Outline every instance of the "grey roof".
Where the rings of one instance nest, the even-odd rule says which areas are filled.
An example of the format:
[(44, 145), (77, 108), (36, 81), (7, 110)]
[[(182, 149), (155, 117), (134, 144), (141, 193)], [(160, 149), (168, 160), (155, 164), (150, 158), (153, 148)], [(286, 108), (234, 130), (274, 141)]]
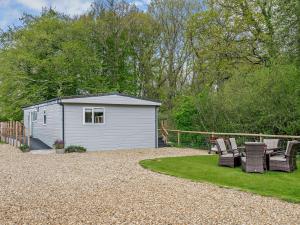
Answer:
[(40, 105), (42, 105), (50, 103), (59, 103), (66, 104), (70, 103), (79, 104), (97, 104), (118, 105), (135, 105), (156, 106), (160, 106), (161, 104), (159, 101), (147, 99), (148, 98), (142, 98), (125, 94), (118, 93), (112, 92), (114, 93), (105, 93), (90, 95), (82, 95), (68, 96), (57, 98), (52, 99), (35, 104), (26, 106), (23, 107), (23, 109)]

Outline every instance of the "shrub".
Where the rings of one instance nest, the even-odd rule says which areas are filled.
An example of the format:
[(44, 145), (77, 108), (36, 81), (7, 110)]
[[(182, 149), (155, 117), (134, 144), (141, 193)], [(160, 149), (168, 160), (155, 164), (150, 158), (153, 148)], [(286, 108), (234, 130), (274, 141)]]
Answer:
[[(300, 106), (299, 102), (300, 90), (300, 78), (298, 70), (296, 66), (292, 64), (290, 65), (273, 65), (272, 67), (262, 68), (255, 71), (245, 72), (241, 72), (233, 76), (219, 85), (218, 91), (209, 90), (204, 89), (198, 94), (193, 93), (186, 96), (178, 96), (171, 114), (174, 128), (185, 130), (213, 131), (224, 132), (259, 133), (282, 134), (296, 135), (300, 133)], [(190, 142), (195, 140), (189, 140), (193, 136), (182, 135), (182, 141)]]
[(86, 152), (86, 148), (83, 147), (78, 145), (70, 145), (72, 146), (68, 146), (65, 150), (66, 153), (79, 152), (79, 153)]
[(29, 151), (29, 146), (25, 144), (23, 144), (18, 148), (23, 152), (29, 152), (30, 150)]
[(64, 141), (63, 140), (59, 140), (59, 139), (55, 141), (53, 145), (54, 148), (57, 149), (63, 149), (64, 147)]

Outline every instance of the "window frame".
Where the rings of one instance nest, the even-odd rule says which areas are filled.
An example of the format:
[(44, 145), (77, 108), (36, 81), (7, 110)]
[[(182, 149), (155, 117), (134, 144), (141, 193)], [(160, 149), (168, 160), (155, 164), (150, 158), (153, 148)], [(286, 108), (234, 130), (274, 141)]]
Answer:
[[(33, 123), (37, 122), (38, 118), (38, 113), (37, 109), (35, 109), (31, 111), (31, 122)], [(36, 116), (34, 120), (34, 113)]]
[[(43, 112), (43, 125), (47, 125), (47, 112), (46, 111), (48, 110), (44, 109)], [(46, 124), (45, 121), (45, 115), (46, 117)]]
[[(82, 114), (82, 119), (83, 125), (92, 125), (92, 126), (94, 125), (99, 126), (100, 124), (100, 126), (105, 124), (105, 107), (83, 107)], [(95, 123), (94, 120), (94, 109), (102, 109), (103, 111), (103, 123)], [(92, 111), (92, 122), (90, 123), (86, 123), (85, 120), (85, 110), (87, 109), (91, 109)]]

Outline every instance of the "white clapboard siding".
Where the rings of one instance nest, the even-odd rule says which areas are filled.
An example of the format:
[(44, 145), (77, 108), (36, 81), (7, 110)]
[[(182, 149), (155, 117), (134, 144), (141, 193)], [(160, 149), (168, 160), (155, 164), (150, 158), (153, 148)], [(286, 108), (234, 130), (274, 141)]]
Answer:
[(74, 103), (93, 104), (98, 104), (117, 105), (144, 105), (159, 106), (162, 104), (157, 102), (140, 99), (116, 94), (109, 94), (111, 95), (96, 96), (90, 97), (70, 98), (68, 98), (60, 100), (64, 103)]
[[(35, 106), (37, 107), (32, 107), (25, 109), (24, 110), (24, 123), (26, 128), (26, 132), (28, 135), (29, 129), (28, 130), (29, 126), (28, 116), (30, 111), (34, 111), (38, 108), (37, 116), (37, 120), (33, 122), (32, 123), (32, 137), (37, 138), (39, 139), (50, 147), (54, 144), (55, 140), (60, 139), (62, 139), (62, 106), (56, 103), (49, 103), (51, 104), (46, 104)], [(46, 125), (43, 124), (43, 113), (46, 109), (47, 121)]]
[(99, 105), (83, 104), (65, 104), (65, 142), (66, 146), (73, 145), (80, 145), (86, 147), (89, 151), (119, 149), (142, 148), (154, 148), (156, 144), (156, 136), (155, 131), (156, 129), (155, 106), (144, 106), (122, 105), (100, 105), (105, 108), (104, 124), (86, 125), (83, 124), (83, 107), (100, 107)]

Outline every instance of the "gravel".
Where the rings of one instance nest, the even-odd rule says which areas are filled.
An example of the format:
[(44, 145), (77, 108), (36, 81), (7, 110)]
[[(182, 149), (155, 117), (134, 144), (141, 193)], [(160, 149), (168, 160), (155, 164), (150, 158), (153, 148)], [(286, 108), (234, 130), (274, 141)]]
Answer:
[(63, 154), (65, 155), (51, 154), (46, 155), (23, 153), (8, 145), (0, 145), (0, 224), (299, 224), (300, 218), (300, 205), (286, 202), (273, 198), (260, 196), (231, 189), (221, 188), (211, 184), (194, 182), (148, 171), (139, 166), (138, 162), (143, 159), (170, 156), (207, 154), (203, 151), (171, 148), (98, 152)]

